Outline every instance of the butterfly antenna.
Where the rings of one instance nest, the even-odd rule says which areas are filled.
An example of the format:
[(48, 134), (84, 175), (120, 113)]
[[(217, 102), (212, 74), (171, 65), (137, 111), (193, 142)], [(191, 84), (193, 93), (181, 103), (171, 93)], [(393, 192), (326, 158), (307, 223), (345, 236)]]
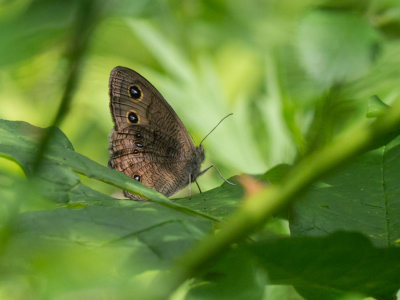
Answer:
[(205, 139), (220, 125), (220, 123), (230, 116), (234, 114), (232, 113), (229, 114), (222, 118), (214, 128), (202, 139), (199, 145), (200, 146)]
[(198, 177), (200, 176), (209, 170), (209, 169), (214, 168), (218, 173), (221, 178), (222, 179), (227, 183), (231, 185), (236, 185), (236, 184), (231, 182), (224, 177), (220, 171), (216, 166), (212, 164), (213, 165), (211, 165), (199, 173)]

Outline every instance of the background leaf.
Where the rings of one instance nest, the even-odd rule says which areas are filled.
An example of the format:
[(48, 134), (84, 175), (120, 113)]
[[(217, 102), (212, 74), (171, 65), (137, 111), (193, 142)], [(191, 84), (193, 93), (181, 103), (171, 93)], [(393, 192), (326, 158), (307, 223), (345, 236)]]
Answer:
[(368, 236), (375, 245), (382, 246), (388, 246), (397, 244), (400, 236), (399, 226), (400, 202), (399, 188), (397, 183), (400, 145), (398, 139), (385, 146), (367, 153), (359, 157), (327, 178), (315, 184), (293, 207), (290, 214), (290, 227), (292, 235), (324, 235), (339, 230), (349, 230), (361, 232)]
[(351, 12), (318, 10), (311, 12), (305, 16), (300, 25), (299, 30), (298, 39), (300, 55), (304, 66), (314, 79), (325, 86), (331, 86), (331, 85), (355, 79), (366, 73), (368, 69), (372, 64), (374, 47), (377, 40), (377, 34), (364, 18), (359, 14)]
[(392, 247), (383, 249), (374, 247), (370, 241), (362, 235), (353, 233), (338, 232), (324, 237), (300, 237), (284, 238), (260, 242), (250, 247), (268, 273), (269, 279), (273, 282), (283, 284), (292, 284), (308, 299), (339, 299), (346, 292), (362, 293), (373, 296), (379, 299), (393, 299), (400, 284), (398, 273), (400, 265), (400, 249)]

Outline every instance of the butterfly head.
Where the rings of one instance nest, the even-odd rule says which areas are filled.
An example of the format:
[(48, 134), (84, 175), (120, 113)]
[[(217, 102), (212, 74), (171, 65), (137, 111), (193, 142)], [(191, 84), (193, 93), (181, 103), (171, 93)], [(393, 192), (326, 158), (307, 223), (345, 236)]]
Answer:
[(197, 160), (199, 160), (201, 165), (201, 162), (203, 162), (205, 157), (204, 150), (203, 146), (201, 144), (197, 147), (196, 148), (196, 154)]
[(195, 174), (201, 171), (200, 170), (201, 165), (205, 158), (204, 149), (202, 145), (200, 145), (195, 148), (195, 154), (193, 157), (192, 161), (193, 169), (192, 167), (193, 172), (191, 173)]

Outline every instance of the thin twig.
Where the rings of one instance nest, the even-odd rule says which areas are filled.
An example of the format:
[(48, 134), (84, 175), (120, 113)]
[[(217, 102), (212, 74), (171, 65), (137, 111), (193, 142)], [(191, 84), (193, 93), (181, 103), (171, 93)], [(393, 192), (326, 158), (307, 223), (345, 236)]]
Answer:
[(68, 65), (65, 80), (65, 86), (60, 105), (56, 115), (53, 120), (50, 127), (42, 138), (34, 161), (33, 170), (33, 174), (38, 172), (43, 161), (44, 155), (56, 131), (56, 127), (58, 127), (66, 116), (70, 108), (72, 98), (76, 89), (77, 83), (79, 80), (80, 71), (84, 56), (88, 47), (91, 35), (99, 18), (101, 9), (98, 8), (99, 1), (83, 0), (80, 4), (78, 11), (74, 28), (72, 30), (70, 41), (67, 47), (66, 56), (68, 60)]

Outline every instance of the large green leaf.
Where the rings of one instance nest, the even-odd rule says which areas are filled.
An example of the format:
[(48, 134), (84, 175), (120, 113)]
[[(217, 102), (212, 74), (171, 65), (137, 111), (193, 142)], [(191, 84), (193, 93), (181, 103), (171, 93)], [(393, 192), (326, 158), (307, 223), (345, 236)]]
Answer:
[(324, 180), (315, 184), (312, 188), (295, 203), (290, 213), (290, 228), (293, 235), (323, 235), (338, 230), (349, 230), (361, 232), (368, 236), (375, 245), (382, 246), (398, 245), (400, 236), (400, 187), (398, 183), (400, 179), (400, 146), (398, 140), (394, 140), (390, 144), (362, 155)]
[(292, 284), (309, 299), (337, 299), (347, 292), (360, 293), (380, 299), (392, 299), (400, 286), (399, 272), (400, 268), (400, 249), (395, 247), (383, 249), (374, 247), (368, 239), (360, 234), (356, 233), (337, 232), (326, 237), (294, 237), (269, 240), (255, 244), (250, 247), (262, 266), (268, 272), (269, 278), (272, 282), (280, 284)]
[(316, 81), (327, 87), (340, 83), (355, 79), (366, 73), (372, 64), (374, 46), (377, 40), (377, 35), (374, 30), (362, 16), (356, 13), (345, 12), (338, 10), (314, 10), (305, 16), (300, 24), (297, 39), (299, 47), (300, 58), (304, 67), (312, 77)]
[(211, 266), (207, 272), (199, 276), (202, 280), (199, 284), (193, 284), (194, 286), (190, 291), (187, 298), (188, 300), (203, 299), (263, 299), (264, 292), (267, 281), (264, 273), (257, 269), (253, 258), (247, 251), (235, 250), (227, 253), (217, 262)]
[[(33, 277), (29, 291), (40, 299), (44, 299), (43, 291), (51, 298), (81, 289), (111, 289), (113, 297), (119, 299), (132, 289), (137, 291), (141, 276), (164, 269), (180, 255), (212, 229), (210, 221), (149, 202), (141, 203), (130, 201), (105, 201), (103, 206), (98, 202), (85, 207), (61, 208), (27, 212), (17, 215), (8, 225), (7, 232), (0, 245), (2, 252), (0, 259), (0, 277), (6, 278), (19, 288), (18, 279), (26, 280)], [(46, 282), (46, 289), (41, 288), (41, 282)]]
[[(0, 261), (1, 268), (0, 276), (9, 277), (10, 272), (23, 278), (34, 275), (37, 281), (46, 281), (51, 291), (55, 285), (58, 293), (80, 287), (98, 287), (104, 282), (111, 287), (130, 280), (134, 276), (152, 270), (156, 271), (165, 268), (176, 258), (211, 230), (214, 218), (174, 203), (154, 191), (148, 191), (123, 174), (100, 165), (73, 151), (73, 147), (63, 133), (57, 129), (44, 156), (42, 165), (37, 173), (32, 170), (39, 142), (47, 131), (22, 122), (15, 122), (0, 120), (0, 155), (12, 159), (20, 165), (28, 178), (11, 177), (0, 173), (0, 185), (1, 206), (0, 247), (2, 254)], [(93, 190), (81, 183), (80, 178), (75, 171), (124, 188), (138, 187), (160, 203), (117, 200)], [(39, 293), (37, 298), (44, 298), (35, 282), (32, 289)], [(68, 280), (70, 284), (60, 287), (56, 285)], [(108, 272), (111, 267), (113, 271), (111, 277)], [(131, 281), (128, 285), (136, 286)], [(63, 270), (62, 274), (56, 270)], [(51, 297), (56, 296), (50, 292)]]
[(25, 244), (24, 250), (34, 241), (39, 242), (46, 241), (46, 245), (55, 246), (51, 243), (60, 244), (67, 244), (89, 248), (128, 248), (123, 267), (128, 269), (132, 274), (152, 269), (159, 269), (164, 267), (210, 230), (211, 223), (209, 221), (161, 206), (156, 206), (152, 203), (137, 203), (130, 201), (115, 201), (111, 203), (106, 201), (104, 206), (99, 203), (81, 208), (60, 208), (53, 210), (35, 211), (22, 214), (15, 223), (14, 233), (17, 237), (24, 237), (17, 245)]

